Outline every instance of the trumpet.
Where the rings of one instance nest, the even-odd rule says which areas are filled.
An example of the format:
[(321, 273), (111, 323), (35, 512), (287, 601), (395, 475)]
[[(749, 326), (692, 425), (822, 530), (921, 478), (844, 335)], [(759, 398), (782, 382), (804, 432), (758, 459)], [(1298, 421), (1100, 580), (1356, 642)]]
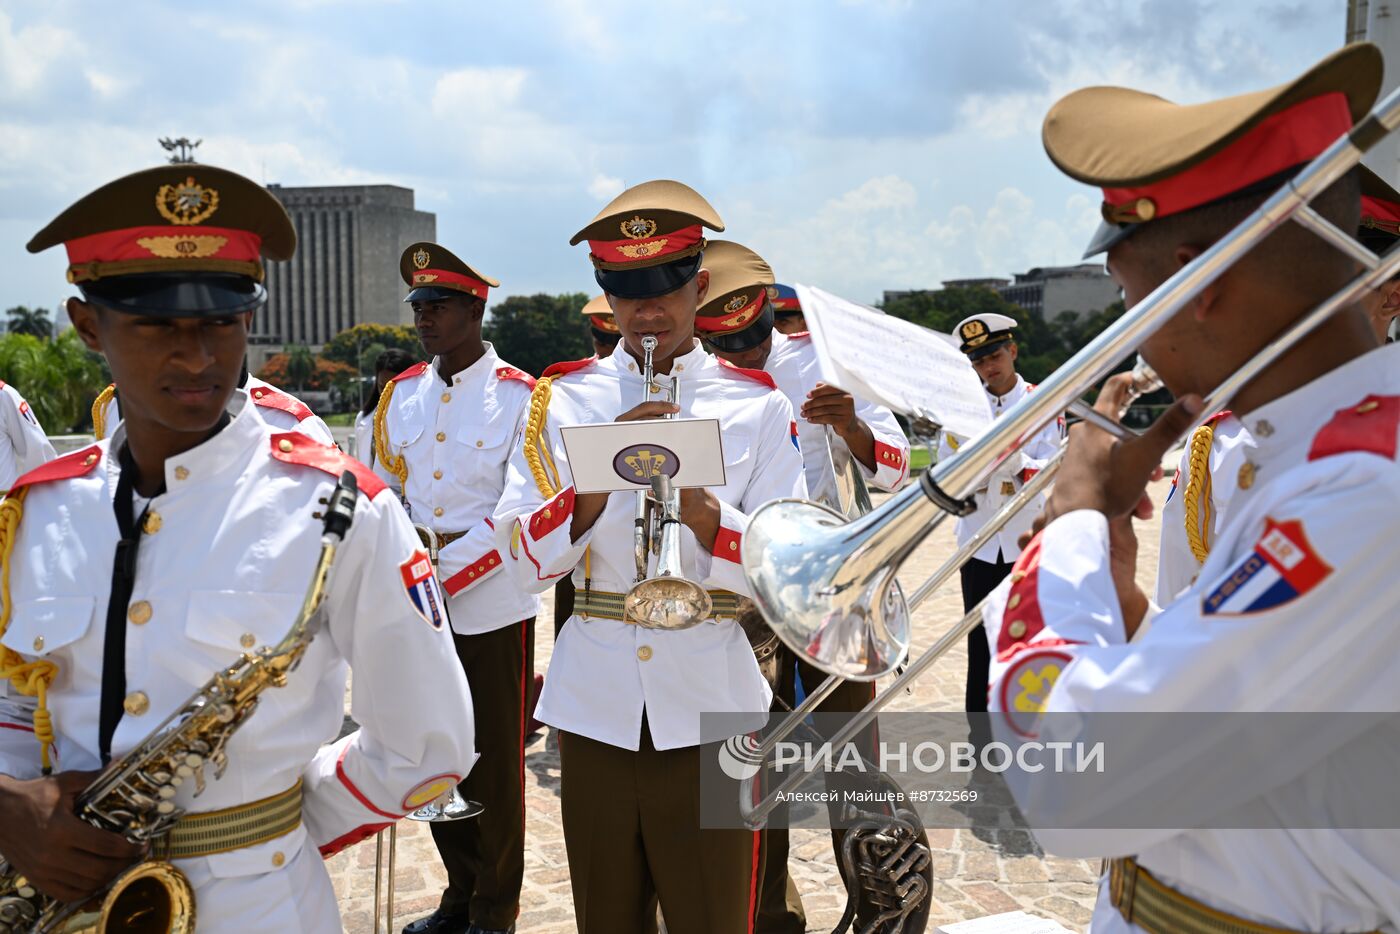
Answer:
[[(1113, 323), (1008, 412), (913, 485), (862, 519), (843, 525), (816, 504), (781, 499), (756, 511), (742, 545), (742, 559), (759, 608), (784, 642), (823, 670), (872, 681), (903, 661), (903, 647), (882, 643), (871, 635), (907, 626), (910, 607), (898, 594), (895, 575), (900, 566), (947, 514), (965, 515), (975, 508), (970, 497), (988, 475), (1061, 411), (1085, 414), (1086, 421), (1124, 435), (1129, 431), (1078, 400), (1122, 358), (1196, 298), (1210, 284), (1281, 225), (1296, 222), (1353, 259), (1361, 270), (1342, 288), (1288, 326), (1209, 394), (1202, 413), (1219, 410), (1243, 387), (1334, 314), (1400, 271), (1400, 249), (1378, 256), (1312, 209), (1310, 202), (1358, 164), (1365, 151), (1400, 126), (1400, 91), (1393, 91), (1353, 133), (1342, 136), (1231, 231)], [(834, 748), (850, 742), (890, 701), (981, 622), (981, 605), (946, 632), (830, 741)], [(757, 805), (744, 807), (747, 822), (759, 827), (781, 796), (803, 779), (797, 772)], [(1059, 464), (1064, 449), (1022, 489), (1021, 494), (1045, 488)], [(1018, 495), (996, 518), (1003, 523), (1032, 499)], [(1138, 386), (1151, 386), (1144, 372)], [(920, 599), (932, 589), (919, 588)]]
[[(649, 479), (650, 488), (638, 490), (634, 528), (634, 554), (637, 577), (624, 599), (624, 610), (628, 618), (647, 628), (675, 630), (691, 628), (710, 618), (713, 599), (703, 587), (684, 578), (680, 547), (680, 492), (672, 486), (670, 475), (655, 467)], [(642, 337), (644, 401), (655, 391), (653, 355), (659, 343), (655, 336)], [(665, 401), (674, 404), (678, 397), (678, 379), (673, 376)], [(657, 555), (656, 573), (648, 575), (651, 554)]]

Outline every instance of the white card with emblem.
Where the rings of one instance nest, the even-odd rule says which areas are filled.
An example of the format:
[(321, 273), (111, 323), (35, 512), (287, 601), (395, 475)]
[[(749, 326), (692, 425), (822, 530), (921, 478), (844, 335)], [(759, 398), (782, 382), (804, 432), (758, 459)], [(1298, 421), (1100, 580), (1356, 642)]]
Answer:
[(726, 483), (720, 427), (717, 419), (667, 419), (567, 426), (560, 429), (569, 468), (577, 493), (632, 491), (649, 486), (651, 476), (658, 472), (670, 475), (673, 488), (722, 487)]

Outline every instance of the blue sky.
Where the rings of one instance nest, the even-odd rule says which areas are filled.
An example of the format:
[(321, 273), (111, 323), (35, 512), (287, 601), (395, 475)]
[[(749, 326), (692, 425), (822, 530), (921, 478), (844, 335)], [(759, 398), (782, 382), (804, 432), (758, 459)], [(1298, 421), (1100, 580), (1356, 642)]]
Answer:
[(0, 0), (0, 308), (22, 303), (51, 306), (70, 293), (61, 249), (32, 257), (23, 245), (50, 217), (97, 184), (162, 160), (158, 136), (202, 137), (201, 159), (283, 185), (390, 183), (416, 188), (418, 207), (437, 213), (439, 240), (502, 283), (501, 294), (595, 290), (584, 247), (569, 248), (568, 238), (623, 186), (656, 177), (678, 178), (704, 193), (728, 224), (726, 235), (763, 253), (783, 281), (804, 281), (867, 303), (887, 288), (931, 287), (948, 278), (1009, 274), (1032, 266), (1076, 262), (1096, 219), (1096, 195), (1055, 172), (1038, 143), (1040, 119), (1056, 97), (1087, 84), (1127, 84), (1189, 102), (1285, 81), (1343, 42), (1345, 0), (1196, 0), (729, 2), (574, 0), (504, 3), (283, 0), (231, 3)]

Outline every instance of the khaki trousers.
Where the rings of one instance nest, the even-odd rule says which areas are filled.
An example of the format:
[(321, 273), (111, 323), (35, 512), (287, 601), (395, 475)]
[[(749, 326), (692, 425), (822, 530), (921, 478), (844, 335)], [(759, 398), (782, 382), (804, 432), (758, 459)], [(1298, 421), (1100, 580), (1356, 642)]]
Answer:
[(760, 835), (746, 830), (699, 828), (700, 746), (656, 751), (644, 717), (640, 750), (633, 752), (568, 732), (560, 735), (563, 825), (579, 934), (656, 934), (658, 900), (669, 934), (751, 934), (761, 868)]
[(476, 925), (488, 929), (506, 929), (517, 918), (524, 868), (525, 805), (524, 738), (533, 689), (534, 617), (481, 635), (453, 635), (458, 656), (467, 675), (476, 717), (475, 738), (479, 759), (459, 788), (464, 798), (481, 803), (485, 809), (478, 817), (429, 825), (449, 879), (439, 908), (449, 914), (467, 914)]

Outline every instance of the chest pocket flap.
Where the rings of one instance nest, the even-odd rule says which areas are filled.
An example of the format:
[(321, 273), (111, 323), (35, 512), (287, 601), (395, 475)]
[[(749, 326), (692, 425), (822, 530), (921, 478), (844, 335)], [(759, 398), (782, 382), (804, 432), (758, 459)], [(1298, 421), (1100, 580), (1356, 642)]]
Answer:
[(206, 645), (238, 653), (276, 644), (286, 635), (295, 621), (302, 602), (302, 595), (237, 591), (197, 591), (191, 593), (185, 632), (191, 639)]
[(458, 442), (474, 449), (488, 450), (500, 447), (508, 441), (515, 426), (501, 414), (500, 416), (480, 424), (462, 424), (458, 430), (457, 437)]
[(737, 467), (749, 461), (752, 455), (752, 438), (747, 434), (731, 431), (723, 434), (722, 441), (723, 460), (727, 469)]
[(22, 655), (44, 657), (70, 645), (85, 636), (91, 627), (96, 600), (90, 596), (42, 598), (19, 603), (15, 607), (8, 627), (0, 643)]
[[(413, 443), (423, 434), (426, 418), (425, 408), (417, 398), (409, 398), (401, 405), (395, 405), (390, 412), (386, 414), (388, 440), (392, 449), (400, 449)], [(403, 388), (395, 392), (404, 392)]]

